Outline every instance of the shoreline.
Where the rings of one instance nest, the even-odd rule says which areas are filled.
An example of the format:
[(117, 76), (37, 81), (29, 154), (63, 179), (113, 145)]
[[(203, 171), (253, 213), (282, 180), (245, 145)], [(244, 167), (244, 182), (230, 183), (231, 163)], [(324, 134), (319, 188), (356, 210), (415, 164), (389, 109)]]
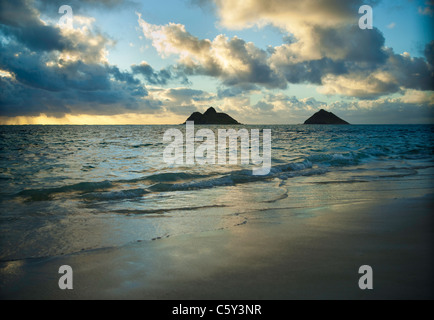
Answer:
[[(225, 299), (430, 299), (434, 298), (433, 274), (434, 266), (432, 217), (434, 196), (430, 194), (425, 197), (340, 204), (306, 209), (296, 209), (277, 212), (273, 209), (250, 214), (246, 224), (221, 230), (187, 234), (146, 242), (139, 242), (118, 248), (102, 249), (57, 257), (0, 262), (0, 299), (193, 299)], [(358, 286), (358, 267), (369, 264), (373, 268), (374, 290), (360, 290)], [(74, 290), (60, 290), (58, 286), (58, 270), (61, 265), (69, 265), (73, 268)]]

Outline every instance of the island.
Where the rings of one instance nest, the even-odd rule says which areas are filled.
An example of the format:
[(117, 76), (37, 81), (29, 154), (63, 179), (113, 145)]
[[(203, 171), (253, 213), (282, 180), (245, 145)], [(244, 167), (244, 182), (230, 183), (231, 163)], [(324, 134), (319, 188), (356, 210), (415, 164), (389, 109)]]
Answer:
[(212, 107), (211, 107), (207, 110), (203, 113), (203, 114), (199, 112), (194, 112), (184, 123), (185, 125), (187, 121), (194, 121), (194, 124), (227, 124), (236, 125), (240, 124), (240, 123), (228, 115), (224, 113), (219, 113)]
[(304, 124), (327, 124), (338, 125), (349, 124), (348, 122), (340, 118), (331, 112), (322, 109), (316, 113), (304, 122)]

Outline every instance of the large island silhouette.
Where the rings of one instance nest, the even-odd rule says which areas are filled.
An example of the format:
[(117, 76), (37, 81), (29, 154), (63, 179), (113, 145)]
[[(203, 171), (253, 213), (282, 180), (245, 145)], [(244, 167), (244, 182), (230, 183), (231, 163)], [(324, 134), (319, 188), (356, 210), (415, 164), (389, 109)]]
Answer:
[(349, 124), (348, 122), (340, 118), (331, 112), (322, 109), (316, 113), (304, 122), (304, 124)]
[(185, 125), (187, 121), (194, 121), (194, 124), (240, 124), (240, 123), (228, 115), (224, 113), (219, 113), (212, 107), (211, 107), (203, 113), (203, 114), (199, 112), (194, 112), (184, 123)]

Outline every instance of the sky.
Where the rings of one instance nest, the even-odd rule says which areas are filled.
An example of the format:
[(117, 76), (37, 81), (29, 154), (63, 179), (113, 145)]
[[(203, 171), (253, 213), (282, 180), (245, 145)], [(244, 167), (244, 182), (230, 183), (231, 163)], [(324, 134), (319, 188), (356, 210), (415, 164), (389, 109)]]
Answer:
[[(434, 1), (418, 0), (304, 0), (161, 0), (157, 1), (111, 0), (24, 0), (8, 1), (0, 0), (0, 124), (180, 124), (194, 111), (202, 112), (211, 106), (245, 124), (299, 124), (321, 109), (325, 109), (354, 124), (432, 124), (434, 119), (434, 44), (433, 29)], [(363, 29), (359, 27), (361, 5), (370, 5), (373, 15), (373, 29)], [(59, 12), (61, 5), (69, 5), (73, 15), (68, 19), (65, 11)]]

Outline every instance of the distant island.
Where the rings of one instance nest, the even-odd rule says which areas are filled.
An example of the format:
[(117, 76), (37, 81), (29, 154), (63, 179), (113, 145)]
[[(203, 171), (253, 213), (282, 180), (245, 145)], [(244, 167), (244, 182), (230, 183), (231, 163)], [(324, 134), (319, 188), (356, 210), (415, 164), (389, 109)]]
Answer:
[(224, 113), (219, 113), (212, 107), (210, 107), (205, 113), (195, 112), (188, 118), (184, 124), (188, 121), (194, 121), (194, 124), (240, 124), (240, 123), (228, 115)]
[(316, 113), (304, 122), (304, 124), (332, 124), (334, 125), (349, 124), (348, 122), (340, 118), (331, 112), (326, 111), (322, 109)]

